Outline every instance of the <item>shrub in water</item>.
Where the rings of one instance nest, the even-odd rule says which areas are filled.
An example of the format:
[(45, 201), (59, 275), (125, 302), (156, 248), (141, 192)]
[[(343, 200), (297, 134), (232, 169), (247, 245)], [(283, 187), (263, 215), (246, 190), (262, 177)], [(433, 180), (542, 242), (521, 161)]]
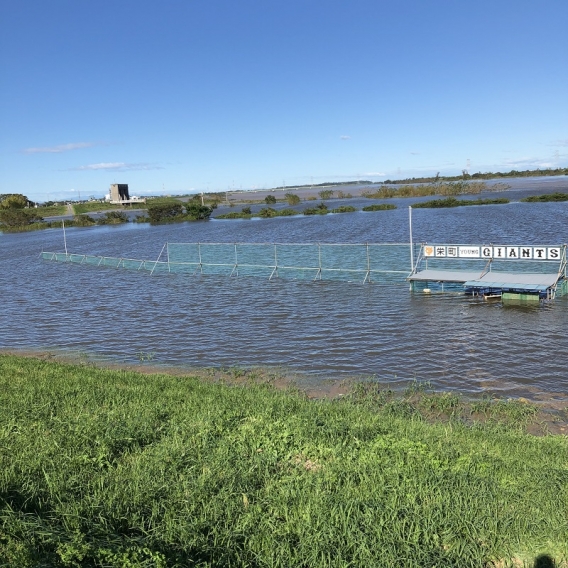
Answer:
[(339, 207), (331, 210), (332, 213), (341, 213), (354, 212), (358, 210), (354, 206), (350, 206), (341, 206)]
[(389, 210), (396, 209), (396, 206), (391, 204), (373, 204), (375, 205), (366, 206), (361, 209), (364, 211), (376, 211)]

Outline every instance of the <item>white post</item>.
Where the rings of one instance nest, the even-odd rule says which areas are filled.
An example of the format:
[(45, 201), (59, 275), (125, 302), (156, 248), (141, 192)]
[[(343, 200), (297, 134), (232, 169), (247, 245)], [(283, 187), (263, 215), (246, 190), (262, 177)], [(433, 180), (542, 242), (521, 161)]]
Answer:
[(413, 207), (409, 206), (409, 222), (410, 244), (410, 251), (411, 267), (411, 271), (415, 270), (414, 269), (414, 264), (413, 245), (412, 224), (412, 208)]
[(63, 219), (62, 221), (62, 226), (63, 230), (64, 242), (65, 253), (66, 257), (68, 256), (66, 239), (65, 224)]

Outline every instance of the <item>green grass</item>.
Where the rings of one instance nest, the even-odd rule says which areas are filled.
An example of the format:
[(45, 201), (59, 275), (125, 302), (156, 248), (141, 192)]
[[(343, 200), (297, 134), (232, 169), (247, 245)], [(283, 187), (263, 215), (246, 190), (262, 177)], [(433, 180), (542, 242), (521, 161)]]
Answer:
[(66, 214), (67, 208), (65, 205), (59, 206), (44, 206), (35, 208), (34, 211), (42, 217), (59, 216)]
[(98, 211), (118, 210), (139, 209), (146, 209), (152, 205), (158, 205), (172, 203), (181, 203), (180, 199), (173, 197), (157, 197), (153, 198), (147, 198), (145, 202), (133, 203), (130, 205), (123, 206), (106, 202), (102, 202), (98, 201), (81, 203), (73, 203), (75, 214), (79, 214), (90, 213)]
[(107, 202), (103, 202), (95, 201), (96, 202), (72, 203), (75, 215), (90, 213), (100, 211), (104, 211), (120, 209), (122, 208), (121, 206)]
[(462, 206), (486, 205), (505, 204), (511, 202), (505, 198), (487, 199), (465, 200), (459, 200), (454, 197), (446, 197), (448, 198), (428, 201), (414, 204), (412, 208), (446, 208)]
[(346, 205), (344, 205), (337, 208), (332, 209), (330, 213), (345, 213), (356, 212), (357, 210), (355, 207)]
[(390, 204), (375, 204), (367, 206), (366, 206), (361, 209), (366, 212), (372, 211), (376, 211), (391, 210), (396, 209), (396, 205)]
[(286, 208), (277, 210), (270, 207), (265, 207), (256, 213), (252, 213), (244, 211), (238, 212), (230, 212), (217, 215), (214, 219), (250, 219), (254, 217), (267, 218), (282, 217), (299, 215), (302, 213), (290, 208)]
[(553, 202), (568, 201), (568, 193), (555, 192), (551, 194), (546, 194), (535, 196), (529, 196), (520, 200), (520, 201), (525, 202)]
[[(456, 413), (455, 395), (429, 395), (427, 385), (413, 384), (402, 398), (372, 382), (357, 387), (352, 395), (338, 400), (309, 400), (299, 392), (282, 392), (263, 384), (228, 385), (187, 377), (142, 374), (0, 355), (0, 566), (140, 566), (359, 567), (532, 565), (538, 554), (549, 554), (559, 565), (568, 558), (568, 438), (559, 436), (536, 437), (497, 422), (467, 424), (455, 419), (431, 423), (418, 412), (412, 397), (423, 395), (420, 403), (437, 413)], [(477, 411), (489, 414), (495, 401), (485, 400)], [(247, 372), (235, 366), (232, 377), (246, 381)]]

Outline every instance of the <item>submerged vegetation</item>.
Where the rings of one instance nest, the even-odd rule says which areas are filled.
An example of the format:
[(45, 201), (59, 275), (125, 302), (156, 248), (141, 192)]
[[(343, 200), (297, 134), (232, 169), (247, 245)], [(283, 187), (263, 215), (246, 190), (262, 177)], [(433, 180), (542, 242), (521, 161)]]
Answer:
[(365, 197), (379, 199), (399, 197), (417, 197), (438, 195), (451, 196), (470, 194), (477, 194), (490, 191), (503, 191), (510, 188), (510, 186), (501, 182), (490, 185), (483, 181), (461, 181), (438, 181), (431, 183), (416, 185), (403, 185), (399, 187), (390, 185), (383, 185), (375, 191), (368, 190), (362, 193)]
[[(260, 209), (257, 213), (252, 213), (251, 208), (247, 207), (243, 208), (241, 212), (230, 212), (218, 215), (214, 218), (219, 219), (250, 219), (254, 217), (267, 218), (300, 215), (312, 216), (313, 215), (325, 215), (329, 213), (351, 213), (359, 210), (351, 205), (344, 205), (330, 210), (328, 206), (323, 201), (312, 207), (307, 207), (302, 210), (295, 210), (290, 208), (276, 209), (268, 207)], [(396, 206), (391, 204), (382, 204), (364, 207), (362, 211), (370, 211), (389, 210), (396, 209)]]
[(367, 206), (366, 206), (361, 209), (366, 212), (375, 211), (391, 210), (396, 209), (396, 206), (392, 204), (375, 204)]
[(506, 204), (510, 202), (507, 198), (491, 199), (463, 200), (459, 200), (454, 197), (448, 197), (448, 198), (417, 203), (412, 206), (414, 208), (446, 208), (462, 206), (487, 205)]
[(353, 212), (357, 211), (356, 207), (345, 205), (337, 208), (332, 209), (330, 213), (346, 213)]
[(551, 194), (546, 194), (534, 196), (529, 196), (521, 199), (520, 201), (525, 202), (555, 202), (568, 201), (568, 193), (555, 192)]
[(531, 565), (539, 554), (547, 554), (559, 564), (568, 560), (568, 438), (561, 436), (533, 437), (522, 430), (535, 416), (535, 407), (527, 402), (499, 404), (486, 399), (472, 412), (489, 417), (484, 423), (461, 419), (459, 396), (422, 392), (423, 385), (414, 382), (403, 396), (396, 396), (374, 381), (362, 384), (344, 399), (315, 401), (296, 391), (280, 391), (259, 382), (259, 373), (237, 368), (232, 385), (193, 378), (96, 369), (88, 364), (72, 365), (0, 354), (0, 564), (24, 568), (40, 566), (271, 566), (278, 567), (301, 566), (480, 566)]

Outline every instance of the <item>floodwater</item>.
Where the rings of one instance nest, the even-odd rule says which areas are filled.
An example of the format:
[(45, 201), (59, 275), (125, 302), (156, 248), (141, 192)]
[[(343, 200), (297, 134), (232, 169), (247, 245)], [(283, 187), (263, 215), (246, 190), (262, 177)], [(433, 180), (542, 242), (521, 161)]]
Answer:
[[(101, 268), (40, 260), (41, 251), (64, 251), (62, 230), (49, 230), (30, 233), (0, 235), (0, 287), (4, 307), (0, 313), (0, 349), (41, 350), (79, 354), (112, 362), (134, 364), (150, 353), (153, 363), (181, 367), (275, 367), (317, 386), (328, 379), (373, 377), (396, 388), (413, 380), (430, 381), (434, 387), (474, 394), (489, 391), (504, 396), (568, 398), (568, 296), (537, 306), (508, 306), (476, 300), (459, 294), (411, 294), (407, 285), (271, 280), (253, 277), (189, 276)], [(142, 224), (66, 230), (68, 252), (156, 260), (166, 242), (405, 243), (409, 238), (408, 206), (423, 199), (382, 200), (397, 205), (397, 211), (251, 220), (217, 220), (152, 227)], [(527, 195), (568, 190), (568, 177), (505, 181), (514, 187), (503, 193), (484, 196), (505, 196), (514, 201), (507, 205), (415, 210), (412, 217), (415, 242), (479, 244), (554, 245), (568, 242), (568, 203), (521, 203), (515, 200)], [(329, 205), (351, 204), (359, 208), (375, 201), (355, 198), (329, 201)], [(405, 269), (410, 259), (400, 259)]]

